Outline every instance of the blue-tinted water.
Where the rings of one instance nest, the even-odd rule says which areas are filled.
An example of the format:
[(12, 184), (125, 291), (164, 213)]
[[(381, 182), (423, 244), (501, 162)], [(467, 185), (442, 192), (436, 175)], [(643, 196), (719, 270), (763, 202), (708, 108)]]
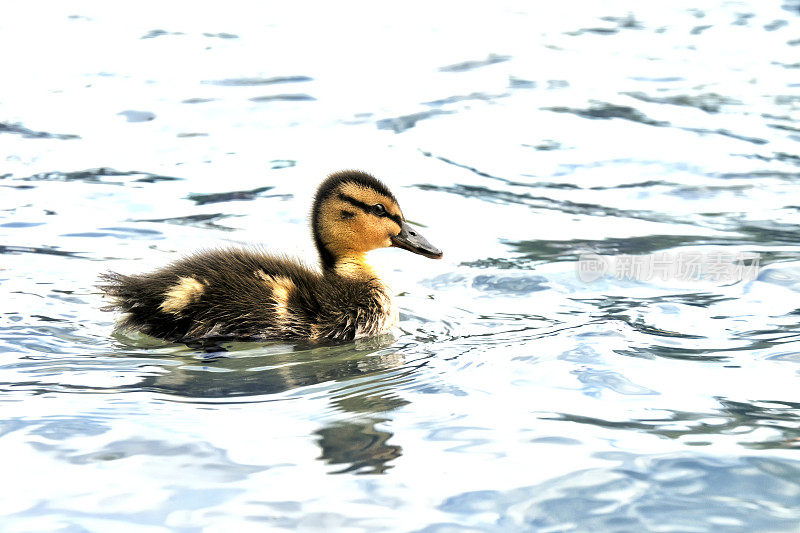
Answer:
[[(291, 3), (280, 5), (237, 2), (206, 8), (194, 3), (33, 2), (0, 4), (0, 49), (4, 50), (0, 100), (0, 427), (0, 521), (3, 531), (217, 531), (224, 530), (427, 531), (795, 531), (800, 517), (800, 312), (800, 237), (800, 4), (793, 0), (647, 3), (570, 1), (557, 3)], [(311, 193), (326, 173), (344, 168), (362, 168), (389, 182), (407, 214), (446, 255), (439, 263), (393, 249), (371, 254), (395, 288), (402, 318), (398, 334), (337, 346), (231, 343), (227, 358), (210, 361), (198, 350), (116, 331), (94, 286), (101, 271), (141, 272), (201, 247), (254, 242), (314, 261), (307, 221)], [(597, 259), (606, 273), (588, 281), (586, 257)], [(629, 271), (637, 257), (668, 270)], [(693, 275), (693, 257), (706, 269)]]

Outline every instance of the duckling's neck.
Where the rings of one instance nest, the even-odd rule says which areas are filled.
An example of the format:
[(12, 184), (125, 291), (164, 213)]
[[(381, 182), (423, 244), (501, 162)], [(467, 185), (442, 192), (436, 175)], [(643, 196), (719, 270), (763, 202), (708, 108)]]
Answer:
[(373, 280), (381, 281), (379, 276), (368, 262), (365, 254), (353, 254), (337, 258), (331, 270), (335, 274), (345, 278), (358, 279), (366, 281)]

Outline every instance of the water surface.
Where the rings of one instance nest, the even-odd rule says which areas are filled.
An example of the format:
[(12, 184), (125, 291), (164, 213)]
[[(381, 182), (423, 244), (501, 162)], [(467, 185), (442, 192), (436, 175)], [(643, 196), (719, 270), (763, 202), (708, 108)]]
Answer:
[[(0, 108), (0, 460), (5, 477), (0, 505), (3, 531), (209, 530), (444, 531), (795, 531), (800, 517), (800, 340), (798, 232), (800, 217), (800, 4), (794, 1), (676, 2), (658, 6), (629, 1), (595, 3), (575, 0), (546, 6), (522, 2), (373, 5), (369, 3), (258, 5), (241, 1), (211, 11), (190, 3), (120, 5), (89, 1), (0, 6), (0, 45), (5, 53)], [(438, 263), (394, 249), (371, 254), (395, 288), (402, 318), (398, 334), (334, 346), (276, 343), (229, 343), (226, 357), (213, 359), (196, 349), (117, 331), (94, 286), (101, 271), (142, 272), (202, 247), (256, 243), (315, 262), (306, 220), (314, 188), (327, 173), (344, 168), (362, 168), (389, 182), (409, 218), (446, 254)], [(617, 266), (593, 281), (582, 280), (577, 269), (588, 252), (604, 258), (702, 258), (703, 276), (629, 276)], [(715, 257), (758, 257), (758, 270), (747, 280), (714, 275)]]

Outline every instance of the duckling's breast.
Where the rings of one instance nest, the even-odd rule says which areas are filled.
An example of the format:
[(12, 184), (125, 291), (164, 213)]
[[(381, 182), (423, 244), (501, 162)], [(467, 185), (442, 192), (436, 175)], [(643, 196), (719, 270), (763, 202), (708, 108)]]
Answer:
[(375, 303), (374, 312), (368, 314), (362, 322), (358, 324), (355, 334), (355, 338), (359, 338), (369, 336), (389, 333), (399, 324), (399, 313), (395, 303), (391, 296), (391, 289), (385, 284), (381, 282), (379, 286), (374, 291), (374, 295)]

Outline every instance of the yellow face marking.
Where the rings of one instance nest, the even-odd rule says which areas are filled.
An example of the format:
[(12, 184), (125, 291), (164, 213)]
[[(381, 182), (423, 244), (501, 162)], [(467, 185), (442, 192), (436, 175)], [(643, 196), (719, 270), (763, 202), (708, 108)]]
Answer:
[(283, 318), (288, 315), (288, 300), (291, 292), (296, 287), (290, 278), (283, 276), (270, 276), (260, 270), (255, 273), (267, 284), (271, 291), (271, 297), (273, 301), (273, 310), (278, 317)]
[(402, 212), (394, 200), (373, 190), (354, 183), (345, 183), (322, 204), (320, 211), (320, 235), (327, 247), (337, 258), (350, 257), (359, 257), (373, 249), (391, 246), (391, 237), (400, 231), (398, 224), (389, 217), (382, 217), (369, 213), (347, 201), (340, 198), (340, 193), (369, 206), (381, 203), (388, 213), (402, 218)]
[(203, 293), (205, 288), (203, 284), (191, 277), (180, 277), (178, 283), (174, 285), (164, 294), (165, 298), (164, 302), (159, 306), (161, 310), (169, 313), (178, 314), (189, 305), (198, 299)]

